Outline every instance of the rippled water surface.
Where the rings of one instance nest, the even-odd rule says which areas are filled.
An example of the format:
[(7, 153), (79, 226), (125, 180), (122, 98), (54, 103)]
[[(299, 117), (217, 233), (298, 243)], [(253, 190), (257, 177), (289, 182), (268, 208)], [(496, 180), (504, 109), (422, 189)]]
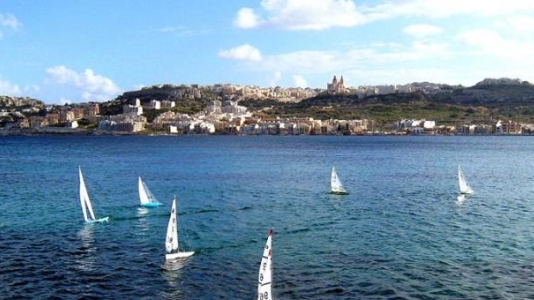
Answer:
[[(191, 299), (255, 299), (258, 267), (268, 231), (273, 227), (274, 293), (278, 299), (534, 299), (534, 139), (530, 137), (434, 137), (238, 136), (122, 137), (45, 136), (41, 137), (0, 137), (0, 298)], [(197, 253), (183, 264), (164, 264), (164, 237), (173, 195), (178, 199), (181, 246)], [(109, 224), (84, 225), (78, 196), (78, 165), (82, 168), (97, 217), (110, 216)], [(141, 177), (164, 205), (154, 209), (138, 209), (137, 176)], [(328, 194), (331, 166), (336, 168), (350, 195), (336, 196)], [(458, 202), (457, 164), (460, 164), (475, 194)]]

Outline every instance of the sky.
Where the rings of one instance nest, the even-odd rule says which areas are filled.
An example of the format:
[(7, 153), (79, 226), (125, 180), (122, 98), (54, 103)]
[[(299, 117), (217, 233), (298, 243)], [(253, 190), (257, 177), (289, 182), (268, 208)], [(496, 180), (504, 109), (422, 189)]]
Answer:
[(111, 100), (125, 92), (159, 84), (196, 84), (203, 85), (224, 84), (313, 88), (325, 88), (334, 76), (343, 76), (346, 86), (382, 85), (427, 82), (471, 86), (486, 78), (517, 78), (534, 83), (534, 0), (235, 0), (221, 1), (203, 0), (187, 1), (165, 0), (0, 0), (0, 95), (37, 98), (48, 104), (78, 103), (91, 101), (102, 102)]

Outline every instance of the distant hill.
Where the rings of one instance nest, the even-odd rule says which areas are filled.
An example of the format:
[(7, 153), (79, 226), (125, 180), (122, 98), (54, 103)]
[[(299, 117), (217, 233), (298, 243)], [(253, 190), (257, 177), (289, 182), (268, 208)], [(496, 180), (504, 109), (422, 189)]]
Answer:
[(40, 100), (27, 97), (18, 97), (4, 96), (0, 96), (0, 108), (21, 107), (32, 107), (41, 109), (45, 107), (45, 104)]
[[(527, 123), (534, 123), (534, 85), (522, 80), (505, 78), (495, 79), (487, 78), (471, 87), (440, 85), (436, 92), (432, 90), (428, 93), (420, 91), (361, 97), (354, 95), (333, 95), (325, 93), (297, 102), (282, 102), (275, 99), (249, 99), (243, 98), (238, 102), (257, 115), (271, 117), (311, 117), (315, 119), (371, 119), (378, 125), (387, 126), (400, 119), (413, 118), (434, 120), (441, 124), (478, 124), (491, 123), (498, 119), (505, 120), (512, 120)], [(140, 90), (126, 92), (114, 99), (100, 104), (101, 115), (113, 115), (121, 113), (124, 104), (134, 104), (136, 99), (147, 105), (151, 100), (174, 101), (176, 105), (172, 110), (178, 112), (192, 114), (201, 111), (214, 100), (237, 99), (236, 95), (223, 95), (198, 86), (175, 85), (163, 84), (144, 88)], [(36, 99), (0, 96), (0, 107), (5, 109), (15, 106), (30, 107), (44, 109), (44, 103)], [(160, 112), (146, 110), (146, 115), (152, 119)], [(412, 86), (428, 86), (429, 83), (413, 83)]]
[[(440, 92), (428, 94), (421, 91), (380, 95), (374, 95), (361, 98), (355, 95), (332, 95), (325, 93), (297, 102), (281, 102), (274, 99), (243, 99), (239, 103), (259, 115), (285, 117), (311, 117), (317, 119), (373, 119), (379, 124), (386, 125), (404, 118), (423, 118), (437, 120), (440, 124), (473, 123), (487, 123), (497, 119), (511, 119), (524, 122), (534, 122), (534, 85), (518, 79), (485, 79), (471, 87), (456, 86), (447, 88), (442, 88)], [(142, 89), (138, 91), (126, 92), (115, 100), (122, 104), (127, 103), (132, 104), (135, 99), (139, 99), (144, 103), (151, 100), (171, 100), (176, 101), (178, 110), (182, 112), (197, 112), (203, 109), (214, 99), (220, 99), (224, 100), (222, 96), (210, 91), (202, 90), (202, 98), (196, 98), (192, 96), (192, 88), (188, 86), (159, 85)]]
[(503, 79), (485, 79), (474, 86), (465, 88), (461, 87), (430, 94), (420, 91), (382, 95), (375, 95), (359, 98), (355, 95), (334, 95), (322, 94), (312, 98), (306, 99), (298, 103), (275, 103), (269, 100), (264, 107), (253, 101), (243, 101), (239, 104), (262, 110), (264, 114), (282, 116), (308, 116), (319, 119), (360, 119), (365, 118), (374, 120), (383, 125), (405, 118), (423, 118), (437, 120), (440, 124), (473, 123), (486, 123), (498, 119), (511, 119), (524, 122), (534, 122), (534, 86), (526, 81)]
[[(142, 105), (148, 105), (152, 100), (163, 101), (174, 101), (176, 106), (171, 110), (182, 113), (196, 113), (203, 110), (209, 102), (215, 99), (216, 95), (210, 92), (205, 92), (201, 93), (202, 97), (195, 98), (193, 88), (185, 85), (178, 86), (167, 84), (163, 84), (161, 85), (155, 85), (134, 91), (128, 91), (119, 96), (115, 99), (101, 104), (100, 109), (102, 115), (115, 115), (121, 113), (124, 105), (134, 105), (136, 100), (139, 100)], [(151, 114), (151, 118), (155, 117), (154, 112), (148, 112), (145, 114)]]

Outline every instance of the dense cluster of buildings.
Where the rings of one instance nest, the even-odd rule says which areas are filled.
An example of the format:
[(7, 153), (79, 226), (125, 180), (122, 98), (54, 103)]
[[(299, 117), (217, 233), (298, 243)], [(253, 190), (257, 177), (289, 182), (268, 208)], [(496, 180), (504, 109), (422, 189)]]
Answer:
[[(114, 115), (100, 115), (100, 103), (88, 103), (58, 106), (50, 105), (46, 106), (40, 102), (25, 98), (0, 97), (0, 129), (2, 133), (18, 130), (52, 128), (56, 131), (63, 129), (65, 132), (92, 124), (91, 130), (102, 133), (130, 133), (151, 132), (171, 134), (211, 134), (218, 133), (256, 135), (265, 134), (288, 135), (311, 134), (412, 134), (423, 135), (446, 134), (520, 134), (532, 131), (532, 126), (512, 121), (496, 121), (490, 125), (459, 124), (454, 126), (439, 125), (435, 121), (427, 120), (403, 119), (387, 126), (377, 127), (372, 120), (315, 120), (311, 118), (288, 118), (258, 117), (239, 104), (239, 100), (245, 98), (273, 98), (283, 101), (297, 101), (314, 96), (318, 93), (343, 94), (353, 93), (364, 96), (388, 93), (409, 92), (418, 89), (430, 93), (443, 90), (441, 85), (426, 83), (398, 86), (370, 86), (354, 88), (346, 88), (343, 77), (334, 76), (331, 83), (327, 83), (327, 88), (323, 90), (305, 89), (262, 88), (254, 86), (241, 86), (221, 84), (201, 88), (195, 85), (189, 86), (173, 86), (169, 85), (153, 86), (151, 92), (155, 89), (173, 90), (173, 97), (168, 100), (136, 100), (131, 104), (125, 104), (122, 108), (122, 113)], [(182, 97), (201, 98), (206, 90), (223, 96), (218, 99), (229, 99), (224, 101), (215, 99), (201, 112), (194, 114), (184, 114), (171, 110), (177, 105), (173, 99)], [(146, 110), (162, 112), (149, 123), (145, 115)], [(139, 93), (143, 96), (143, 90), (142, 90), (130, 93)], [(1, 107), (11, 107), (11, 109), (1, 109)]]
[(523, 124), (510, 120), (506, 121), (498, 120), (490, 124), (469, 124), (447, 125), (437, 125), (435, 121), (431, 121), (423, 119), (404, 119), (397, 122), (394, 127), (394, 132), (398, 134), (427, 135), (444, 134), (467, 135), (486, 135), (490, 134), (503, 135), (515, 135), (528, 133), (528, 134), (532, 133), (534, 128), (533, 125), (527, 124)]
[(443, 93), (444, 92), (451, 92), (454, 87), (447, 85), (430, 83), (426, 82), (420, 83), (415, 83), (400, 85), (372, 85), (353, 87), (345, 87), (343, 76), (340, 76), (340, 79), (337, 79), (337, 76), (334, 76), (331, 83), (327, 83), (327, 87), (326, 92), (333, 94), (344, 94), (349, 95), (351, 94), (356, 95), (360, 98), (376, 95), (384, 95), (398, 93), (408, 93), (416, 91), (421, 91), (427, 94)]

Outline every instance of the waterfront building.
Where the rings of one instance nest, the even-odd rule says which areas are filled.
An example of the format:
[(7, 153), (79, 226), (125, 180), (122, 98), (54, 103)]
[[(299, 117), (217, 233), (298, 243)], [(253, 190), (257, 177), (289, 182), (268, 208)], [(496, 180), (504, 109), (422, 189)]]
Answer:
[(104, 131), (116, 132), (133, 133), (139, 132), (145, 129), (146, 118), (142, 116), (122, 115), (112, 116), (101, 117), (99, 122), (98, 129)]
[(520, 134), (521, 132), (521, 125), (520, 123), (509, 120), (504, 122), (500, 120), (498, 120), (493, 126), (493, 133), (498, 134)]

